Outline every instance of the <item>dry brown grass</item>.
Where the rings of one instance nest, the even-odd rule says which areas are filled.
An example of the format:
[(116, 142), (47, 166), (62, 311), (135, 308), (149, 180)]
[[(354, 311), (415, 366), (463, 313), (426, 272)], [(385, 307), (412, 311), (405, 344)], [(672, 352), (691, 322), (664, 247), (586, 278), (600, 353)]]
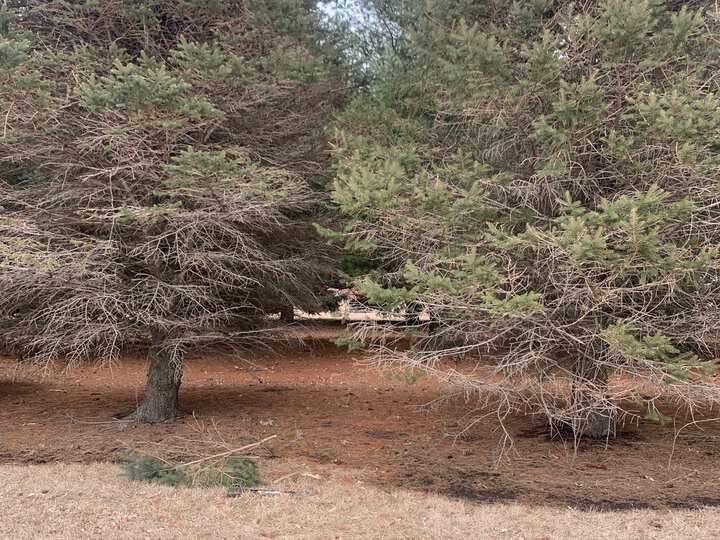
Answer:
[(584, 512), (568, 509), (529, 507), (518, 505), (481, 505), (420, 493), (382, 490), (367, 486), (348, 473), (324, 471), (322, 480), (304, 477), (286, 483), (284, 487), (315, 492), (316, 496), (304, 498), (247, 496), (236, 499), (226, 498), (223, 489), (181, 489), (131, 482), (119, 476), (119, 467), (107, 464), (80, 465), (54, 464), (33, 466), (5, 466), (0, 468), (0, 505), (0, 536), (10, 539), (39, 538), (163, 538), (394, 539), (515, 538), (536, 539), (585, 538), (589, 539), (648, 538), (707, 539), (720, 537), (720, 514), (714, 509), (669, 512), (637, 511), (614, 513)]

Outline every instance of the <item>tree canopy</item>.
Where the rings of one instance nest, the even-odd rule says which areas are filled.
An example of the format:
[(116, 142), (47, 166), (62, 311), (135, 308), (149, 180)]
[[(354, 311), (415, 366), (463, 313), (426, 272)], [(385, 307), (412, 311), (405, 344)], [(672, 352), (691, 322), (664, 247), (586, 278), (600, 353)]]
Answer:
[(6, 350), (47, 362), (62, 356), (71, 362), (89, 358), (116, 359), (125, 349), (150, 346), (153, 358), (141, 419), (160, 422), (174, 413), (184, 351), (201, 345), (243, 343), (271, 324), (267, 314), (294, 306), (310, 310), (319, 308), (317, 293), (329, 265), (312, 227), (321, 197), (309, 186), (328, 169), (323, 124), (344, 90), (332, 52), (321, 50), (320, 27), (313, 5), (299, 1), (251, 0), (243, 3), (220, 0), (144, 0), (3, 2), (0, 13), (0, 99), (3, 115), (0, 158), (0, 341)]
[[(356, 325), (355, 340), (372, 343), (380, 361), (402, 369), (415, 368), (441, 377), (499, 417), (518, 411), (541, 415), (556, 428), (571, 427), (577, 435), (611, 436), (618, 420), (645, 416), (663, 422), (666, 418), (656, 407), (660, 386), (690, 408), (720, 403), (720, 391), (703, 376), (714, 369), (720, 318), (718, 311), (720, 216), (720, 106), (717, 75), (720, 41), (718, 15), (680, 2), (622, 0), (578, 1), (531, 0), (526, 2), (434, 0), (414, 3), (413, 24), (405, 26), (403, 58), (387, 53), (374, 86), (345, 109), (339, 120), (334, 153), (337, 174), (332, 199), (346, 217), (345, 228), (324, 233), (350, 251), (380, 262), (380, 269), (357, 282), (370, 301), (390, 310), (417, 305), (431, 317), (409, 348), (393, 346), (397, 328), (379, 323)], [(631, 379), (632, 384), (608, 380), (612, 374)], [(471, 359), (461, 370), (452, 360)]]
[[(347, 0), (324, 12), (306, 0), (151, 0), (7, 0), (0, 7), (0, 347), (35, 361), (115, 359), (130, 348), (149, 348), (152, 361), (140, 419), (159, 422), (175, 414), (184, 353), (193, 348), (265, 338), (295, 307), (320, 310), (319, 291), (333, 263), (317, 232), (345, 249), (344, 264), (369, 302), (384, 309), (422, 312), (402, 328), (376, 320), (355, 325), (352, 342), (371, 344), (377, 360), (397, 369), (440, 376), (489, 414), (530, 413), (581, 436), (612, 437), (618, 422), (643, 417), (666, 422), (658, 398), (670, 394), (689, 409), (720, 404), (720, 389), (706, 377), (715, 369), (720, 319), (720, 78), (720, 13), (708, 0)], [(335, 126), (331, 163), (327, 143), (330, 122)], [(357, 93), (349, 105), (342, 101), (353, 84)], [(330, 206), (323, 190), (333, 175)]]

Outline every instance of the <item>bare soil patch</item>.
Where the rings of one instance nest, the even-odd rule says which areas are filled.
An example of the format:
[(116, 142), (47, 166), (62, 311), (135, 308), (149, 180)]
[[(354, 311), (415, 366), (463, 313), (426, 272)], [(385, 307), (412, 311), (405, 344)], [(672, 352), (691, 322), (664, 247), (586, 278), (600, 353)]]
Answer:
[[(518, 457), (496, 467), (499, 435), (492, 417), (478, 422), (462, 439), (451, 436), (461, 430), (473, 407), (462, 402), (445, 404), (436, 409), (419, 410), (442, 393), (442, 383), (424, 378), (413, 385), (385, 380), (377, 370), (361, 363), (361, 354), (349, 354), (326, 340), (338, 329), (328, 328), (315, 331), (315, 339), (276, 354), (261, 350), (248, 352), (245, 359), (253, 364), (219, 354), (189, 358), (180, 392), (181, 408), (200, 422), (215, 422), (220, 432), (230, 438), (257, 440), (273, 434), (278, 435), (260, 463), (261, 471), (278, 458), (345, 471), (383, 488), (401, 488), (484, 502), (505, 502), (599, 510), (691, 508), (720, 504), (720, 422), (711, 421), (675, 434), (679, 426), (660, 426), (649, 421), (627, 427), (619, 439), (606, 446), (603, 442), (585, 443), (576, 452), (571, 441), (550, 438), (544, 427), (519, 416), (508, 423), (515, 437)], [(63, 372), (59, 366), (45, 373), (19, 368), (13, 360), (0, 358), (0, 464), (119, 461), (127, 445), (166, 441), (175, 436), (196, 437), (196, 420), (189, 416), (161, 425), (145, 425), (113, 419), (119, 414), (134, 409), (142, 396), (147, 360), (133, 355), (114, 367), (87, 366)]]

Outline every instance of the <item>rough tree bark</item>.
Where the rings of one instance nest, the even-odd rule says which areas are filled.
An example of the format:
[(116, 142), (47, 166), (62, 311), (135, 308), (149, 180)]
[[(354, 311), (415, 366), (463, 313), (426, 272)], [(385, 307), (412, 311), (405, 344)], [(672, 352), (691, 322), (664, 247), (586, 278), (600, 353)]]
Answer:
[(134, 415), (138, 421), (150, 423), (161, 423), (181, 415), (178, 405), (178, 393), (181, 382), (182, 372), (182, 358), (174, 358), (170, 352), (158, 345), (150, 348), (150, 362), (143, 402)]
[(289, 304), (285, 304), (281, 307), (280, 314), (280, 321), (284, 323), (290, 323), (294, 321), (294, 307)]
[(598, 438), (615, 437), (615, 421), (612, 404), (606, 397), (607, 392), (608, 374), (606, 369), (587, 359), (580, 359), (573, 364), (573, 382), (571, 411), (571, 427), (575, 435), (579, 437)]

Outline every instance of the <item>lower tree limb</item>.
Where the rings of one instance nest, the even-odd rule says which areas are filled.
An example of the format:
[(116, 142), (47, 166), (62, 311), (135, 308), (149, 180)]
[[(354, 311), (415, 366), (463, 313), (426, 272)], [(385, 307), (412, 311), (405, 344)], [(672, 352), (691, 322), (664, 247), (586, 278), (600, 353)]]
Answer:
[(178, 393), (181, 382), (182, 372), (182, 357), (177, 358), (169, 351), (158, 346), (153, 346), (150, 350), (150, 363), (143, 402), (134, 415), (139, 422), (158, 423), (166, 421), (181, 415), (178, 405)]

